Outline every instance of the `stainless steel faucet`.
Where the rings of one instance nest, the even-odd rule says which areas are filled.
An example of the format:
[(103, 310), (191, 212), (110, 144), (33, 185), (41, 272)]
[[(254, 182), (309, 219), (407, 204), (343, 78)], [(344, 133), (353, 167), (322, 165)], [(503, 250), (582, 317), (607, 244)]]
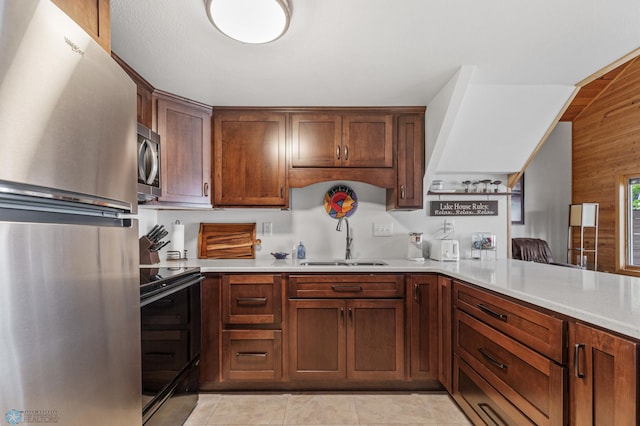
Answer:
[(343, 217), (338, 220), (337, 228), (336, 226), (336, 231), (341, 231), (341, 228), (343, 220), (346, 224), (346, 240), (345, 259), (348, 260), (352, 258), (351, 251), (352, 238), (351, 236), (348, 219), (345, 217)]

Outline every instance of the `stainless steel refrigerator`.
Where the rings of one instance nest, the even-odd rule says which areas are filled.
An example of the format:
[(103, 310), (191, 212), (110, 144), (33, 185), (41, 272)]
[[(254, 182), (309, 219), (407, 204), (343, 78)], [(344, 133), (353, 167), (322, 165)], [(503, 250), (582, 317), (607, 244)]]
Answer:
[(89, 36), (48, 0), (0, 0), (0, 418), (3, 424), (108, 425), (141, 425), (139, 274), (136, 210), (136, 88), (129, 78)]

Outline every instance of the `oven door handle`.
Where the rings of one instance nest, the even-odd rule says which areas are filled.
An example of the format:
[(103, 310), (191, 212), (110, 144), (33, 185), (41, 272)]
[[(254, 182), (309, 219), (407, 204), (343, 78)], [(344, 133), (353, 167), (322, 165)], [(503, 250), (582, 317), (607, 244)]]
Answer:
[(140, 306), (143, 307), (149, 304), (164, 298), (175, 293), (204, 281), (205, 277), (199, 274), (197, 277), (171, 287), (166, 290), (144, 299), (141, 299)]

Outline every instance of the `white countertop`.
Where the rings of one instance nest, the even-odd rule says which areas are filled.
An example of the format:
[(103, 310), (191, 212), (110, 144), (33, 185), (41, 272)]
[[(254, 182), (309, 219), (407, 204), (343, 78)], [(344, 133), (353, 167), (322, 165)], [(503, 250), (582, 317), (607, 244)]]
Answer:
[(441, 273), (515, 298), (640, 340), (640, 278), (516, 260), (462, 260), (458, 262), (443, 262), (427, 260), (420, 262), (398, 259), (383, 259), (387, 266), (302, 266), (290, 260), (256, 259), (248, 260), (215, 260), (195, 259), (183, 261), (166, 261), (152, 266), (197, 266), (204, 272), (226, 272), (230, 273), (267, 272), (271, 273), (294, 272), (323, 272), (327, 273), (344, 272), (412, 273), (427, 272)]

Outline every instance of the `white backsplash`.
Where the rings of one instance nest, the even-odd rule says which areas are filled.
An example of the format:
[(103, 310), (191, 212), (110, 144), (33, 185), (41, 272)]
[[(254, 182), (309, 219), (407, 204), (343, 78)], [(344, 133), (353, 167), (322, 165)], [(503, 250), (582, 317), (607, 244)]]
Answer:
[[(326, 191), (339, 182), (353, 187), (358, 199), (357, 211), (349, 218), (353, 238), (352, 251), (353, 258), (406, 258), (408, 249), (408, 233), (413, 232), (424, 232), (424, 242), (443, 237), (444, 217), (428, 217), (428, 201), (438, 200), (438, 196), (426, 196), (425, 205), (427, 209), (414, 211), (386, 211), (386, 190), (374, 186), (358, 182), (335, 181), (319, 183), (291, 191), (290, 210), (266, 209), (164, 210), (156, 210), (143, 206), (139, 209), (140, 235), (145, 235), (156, 223), (163, 224), (170, 233), (167, 239), (171, 237), (172, 223), (179, 219), (185, 226), (185, 246), (189, 258), (197, 258), (197, 237), (200, 223), (241, 223), (256, 222), (256, 237), (262, 240), (262, 245), (256, 251), (256, 257), (271, 257), (270, 252), (281, 251), (290, 253), (295, 245), (302, 241), (306, 247), (307, 258), (343, 258), (345, 254), (345, 226), (341, 232), (336, 231), (337, 221), (328, 215), (324, 209), (323, 201)], [(490, 232), (496, 234), (498, 247), (497, 258), (505, 258), (507, 253), (505, 243), (508, 225), (506, 197), (482, 194), (476, 197), (462, 196), (441, 196), (454, 200), (498, 200), (499, 216), (450, 217), (446, 220), (455, 222), (455, 239), (460, 240), (461, 258), (471, 258), (471, 237), (474, 232)], [(393, 230), (391, 237), (373, 237), (373, 224), (392, 224)], [(437, 177), (445, 181), (445, 187), (450, 187), (465, 179), (474, 177), (446, 175)], [(263, 235), (263, 225), (266, 221), (272, 223), (272, 236)], [(506, 180), (502, 175), (484, 175), (481, 177)], [(170, 245), (160, 251), (160, 259), (166, 259), (166, 251), (170, 249)]]

